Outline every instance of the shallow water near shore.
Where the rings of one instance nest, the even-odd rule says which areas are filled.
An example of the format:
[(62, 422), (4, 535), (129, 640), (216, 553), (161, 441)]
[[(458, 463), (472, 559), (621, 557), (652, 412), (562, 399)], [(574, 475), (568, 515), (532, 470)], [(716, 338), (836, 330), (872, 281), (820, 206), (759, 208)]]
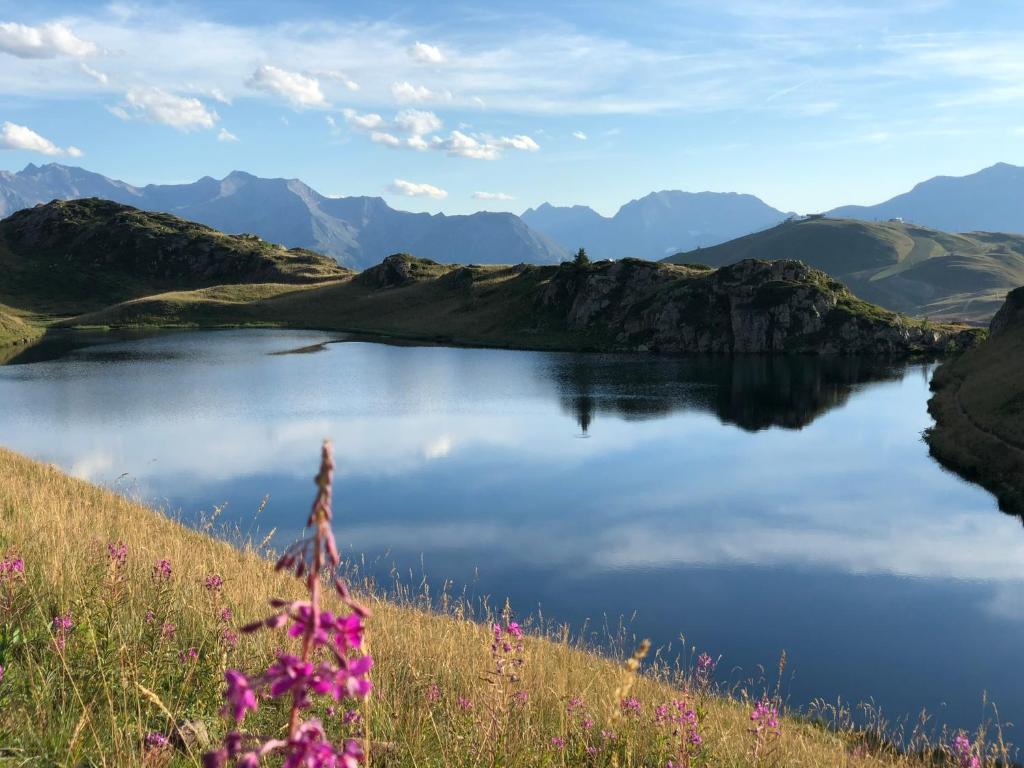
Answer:
[(627, 620), (628, 631), (681, 651), (679, 637), (721, 659), (719, 678), (738, 682), (773, 669), (783, 648), (789, 662), (782, 689), (794, 707), (815, 699), (873, 700), (894, 720), (927, 708), (939, 721), (972, 728), (983, 717), (982, 692), (999, 705), (1003, 720), (1024, 721), (1024, 526), (1000, 512), (990, 494), (942, 470), (929, 456), (920, 434), (930, 423), (926, 407), (931, 366), (813, 358), (690, 359), (399, 346), (339, 340), (336, 334), (287, 331), (222, 331), (161, 334), (132, 339), (103, 334), (68, 338), (0, 368), (0, 443), (194, 520), (225, 504), (219, 518), (248, 532), (278, 530), (276, 543), (290, 542), (306, 517), (321, 438), (333, 438), (337, 454), (336, 525), (339, 542), (381, 582), (390, 582), (392, 568), (413, 584), (425, 574), (435, 590), (446, 581), (475, 597), (510, 598), (514, 609), (580, 628)]

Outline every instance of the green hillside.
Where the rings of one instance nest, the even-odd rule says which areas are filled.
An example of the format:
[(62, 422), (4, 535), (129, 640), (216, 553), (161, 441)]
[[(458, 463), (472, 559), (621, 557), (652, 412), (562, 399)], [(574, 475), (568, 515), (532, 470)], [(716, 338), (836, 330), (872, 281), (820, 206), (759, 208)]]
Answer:
[(772, 228), (714, 246), (672, 256), (665, 260), (672, 263), (704, 263), (715, 267), (747, 258), (800, 260), (842, 281), (859, 297), (889, 309), (919, 317), (985, 323), (996, 312), (1008, 291), (1024, 284), (1024, 236), (994, 233), (953, 234), (900, 222), (871, 222), (848, 219), (819, 218), (789, 221)]
[(0, 302), (18, 310), (47, 315), (68, 315), (171, 289), (193, 289), (228, 283), (311, 283), (349, 274), (330, 258), (303, 249), (285, 249), (249, 235), (234, 236), (166, 214), (149, 213), (109, 201), (89, 198), (71, 201), (56, 201), (19, 212), (0, 222)]

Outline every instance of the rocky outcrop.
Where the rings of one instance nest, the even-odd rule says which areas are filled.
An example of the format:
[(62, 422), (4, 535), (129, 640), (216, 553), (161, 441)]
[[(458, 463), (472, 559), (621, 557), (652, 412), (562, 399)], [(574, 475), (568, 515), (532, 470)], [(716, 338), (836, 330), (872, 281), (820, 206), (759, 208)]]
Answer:
[(540, 292), (537, 302), (546, 312), (560, 314), (568, 331), (602, 333), (611, 348), (672, 353), (706, 353), (739, 354), (788, 352), (834, 354), (875, 354), (898, 355), (940, 352), (970, 347), (980, 339), (980, 333), (951, 327), (925, 325), (861, 302), (839, 283), (799, 262), (746, 260), (715, 270), (628, 260), (582, 267), (564, 264)]

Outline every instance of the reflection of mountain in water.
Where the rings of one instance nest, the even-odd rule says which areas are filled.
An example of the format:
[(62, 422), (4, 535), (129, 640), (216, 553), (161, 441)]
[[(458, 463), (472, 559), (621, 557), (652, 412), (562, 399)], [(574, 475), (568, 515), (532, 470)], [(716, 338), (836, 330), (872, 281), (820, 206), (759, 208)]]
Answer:
[(568, 355), (556, 357), (547, 372), (557, 385), (563, 408), (574, 414), (585, 434), (596, 416), (604, 412), (628, 419), (660, 418), (678, 410), (698, 410), (714, 413), (723, 423), (734, 424), (750, 432), (772, 427), (801, 429), (829, 410), (843, 404), (857, 385), (901, 378), (907, 366), (873, 359), (796, 356), (769, 356), (725, 358), (643, 358), (614, 355)]

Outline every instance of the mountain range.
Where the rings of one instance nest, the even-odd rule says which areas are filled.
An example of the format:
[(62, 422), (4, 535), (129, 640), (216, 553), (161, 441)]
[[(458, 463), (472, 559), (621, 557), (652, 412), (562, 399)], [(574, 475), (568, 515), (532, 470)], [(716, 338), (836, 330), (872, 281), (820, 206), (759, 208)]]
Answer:
[(908, 222), (949, 232), (972, 232), (979, 231), (1024, 233), (1024, 168), (1004, 163), (997, 164), (963, 177), (939, 176), (920, 183), (909, 191), (873, 206), (844, 206), (828, 211), (831, 216), (869, 220), (887, 220), (891, 218), (901, 218)]
[(613, 217), (605, 217), (586, 206), (556, 207), (547, 203), (524, 212), (521, 217), (529, 226), (545, 233), (568, 250), (585, 247), (590, 257), (598, 259), (632, 257), (658, 259), (678, 251), (716, 244), (774, 225), (792, 215), (775, 209), (754, 196), (746, 194), (705, 192), (694, 193), (664, 190), (624, 204)]
[(451, 216), (393, 210), (381, 197), (326, 197), (297, 179), (266, 179), (236, 170), (219, 181), (208, 176), (188, 184), (135, 186), (75, 167), (52, 164), (38, 166), (31, 164), (18, 173), (0, 172), (0, 217), (53, 199), (102, 198), (154, 212), (165, 212), (233, 234), (249, 233), (290, 248), (307, 248), (333, 257), (342, 265), (361, 270), (398, 251), (410, 251), (442, 262), (503, 263), (556, 263), (566, 257), (566, 251), (513, 214), (485, 212)]
[[(466, 215), (414, 213), (392, 209), (381, 197), (326, 197), (297, 179), (266, 179), (236, 170), (219, 180), (207, 176), (190, 184), (136, 186), (79, 168), (55, 164), (29, 165), (19, 173), (0, 171), (0, 216), (53, 199), (100, 197), (147, 210), (169, 213), (234, 234), (253, 233), (273, 243), (314, 250), (334, 257), (341, 265), (363, 270), (392, 253), (404, 251), (441, 262), (550, 264), (561, 261), (581, 246), (595, 259), (634, 257), (652, 259), (711, 246), (774, 227), (791, 216), (748, 194), (662, 190), (627, 203), (609, 218), (584, 205), (556, 206), (546, 203), (521, 214), (482, 212)], [(948, 232), (1024, 232), (1024, 168), (1001, 163), (964, 177), (935, 177), (877, 206), (843, 206), (828, 212), (831, 216), (871, 221), (901, 218), (906, 222)]]

